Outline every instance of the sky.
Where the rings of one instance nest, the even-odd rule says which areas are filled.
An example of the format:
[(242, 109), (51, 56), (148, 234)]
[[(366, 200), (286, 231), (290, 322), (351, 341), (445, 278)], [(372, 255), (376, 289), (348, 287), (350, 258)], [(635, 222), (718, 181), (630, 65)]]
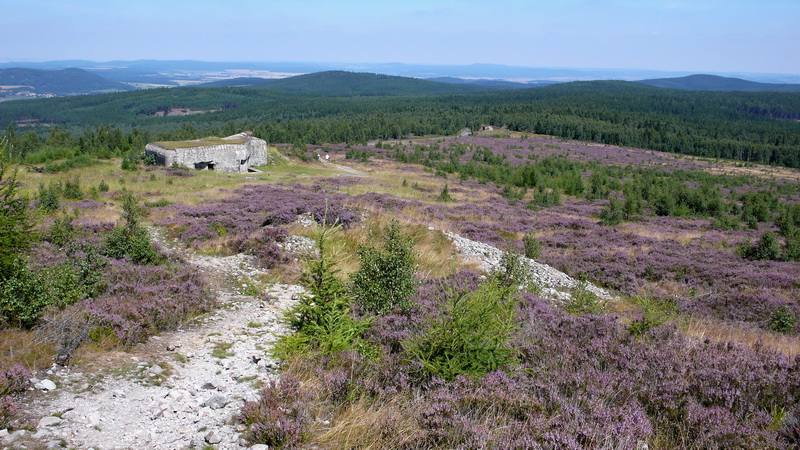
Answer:
[(0, 0), (0, 62), (81, 59), (95, 61), (150, 59), (168, 60), (306, 62), (445, 64), (487, 63), (531, 67), (610, 68), (724, 73), (731, 72), (800, 74), (800, 0), (346, 0)]

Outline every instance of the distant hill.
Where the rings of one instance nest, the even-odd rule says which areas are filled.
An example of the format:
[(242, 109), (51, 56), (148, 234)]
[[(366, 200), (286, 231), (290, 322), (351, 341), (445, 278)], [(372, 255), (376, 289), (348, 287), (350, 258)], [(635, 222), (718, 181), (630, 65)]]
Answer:
[(241, 78), (209, 83), (200, 86), (245, 86), (267, 88), (281, 91), (345, 97), (358, 96), (385, 96), (408, 95), (445, 94), (481, 91), (491, 89), (484, 86), (450, 84), (413, 78), (367, 73), (340, 71), (326, 71), (278, 79), (263, 79), (259, 82), (251, 78)]
[[(498, 79), (469, 79), (453, 77), (437, 77), (433, 78), (427, 78), (428, 81), (432, 81), (442, 83), (464, 85), (471, 85), (499, 89), (508, 89), (527, 88), (536, 86), (540, 86), (543, 84), (526, 83), (516, 82)], [(546, 84), (555, 84), (551, 82)]]
[(199, 84), (194, 86), (209, 87), (252, 87), (261, 85), (269, 81), (269, 79), (257, 77), (239, 77), (235, 78), (221, 80)]
[(749, 81), (737, 78), (724, 77), (713, 75), (707, 75), (700, 74), (683, 77), (673, 78), (650, 79), (638, 81), (638, 83), (659, 87), (686, 90), (723, 91), (734, 91), (757, 92), (768, 91), (791, 92), (800, 92), (800, 84), (772, 84)]
[(73, 68), (58, 70), (43, 70), (23, 68), (0, 69), (0, 86), (20, 86), (16, 88), (5, 88), (11, 93), (23, 91), (39, 94), (52, 94), (62, 96), (66, 95), (85, 94), (104, 92), (133, 90), (134, 88), (128, 85), (109, 80), (81, 69)]

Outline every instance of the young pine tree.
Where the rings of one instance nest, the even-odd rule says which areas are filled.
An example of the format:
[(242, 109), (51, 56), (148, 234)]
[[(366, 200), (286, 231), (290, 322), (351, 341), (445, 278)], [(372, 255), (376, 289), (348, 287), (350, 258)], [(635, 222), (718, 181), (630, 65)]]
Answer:
[(401, 235), (399, 225), (396, 220), (392, 220), (390, 224), (385, 228), (383, 238), (383, 245), (381, 249), (370, 246), (362, 246), (358, 252), (361, 268), (350, 277), (354, 295), (365, 309), (376, 314), (385, 314), (396, 308), (403, 309), (409, 307), (409, 299), (414, 293), (417, 282), (414, 276), (416, 265), (412, 240)]

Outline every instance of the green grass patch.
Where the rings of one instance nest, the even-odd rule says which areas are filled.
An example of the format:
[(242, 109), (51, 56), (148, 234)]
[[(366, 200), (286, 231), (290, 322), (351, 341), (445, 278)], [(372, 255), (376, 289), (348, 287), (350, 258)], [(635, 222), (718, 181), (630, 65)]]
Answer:
[(173, 149), (188, 148), (221, 145), (229, 145), (242, 144), (245, 142), (245, 138), (230, 139), (226, 139), (210, 136), (197, 140), (175, 141), (162, 141), (154, 142), (154, 144), (167, 149)]
[(234, 356), (234, 353), (228, 351), (233, 345), (233, 343), (217, 343), (211, 353), (211, 355), (219, 359), (224, 359), (231, 356)]

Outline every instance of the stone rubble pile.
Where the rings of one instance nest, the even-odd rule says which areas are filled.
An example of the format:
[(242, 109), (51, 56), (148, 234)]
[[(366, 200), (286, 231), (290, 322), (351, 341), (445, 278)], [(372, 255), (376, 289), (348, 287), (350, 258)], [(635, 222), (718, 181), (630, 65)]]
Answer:
[[(521, 257), (521, 261), (527, 268), (532, 281), (542, 287), (542, 297), (558, 300), (566, 300), (570, 298), (568, 291), (578, 286), (578, 281), (564, 273), (548, 265), (537, 262), (529, 258)], [(491, 245), (471, 240), (452, 232), (442, 231), (444, 235), (450, 239), (466, 261), (478, 262), (480, 270), (489, 273), (497, 271), (500, 267), (500, 262), (503, 251)], [(613, 299), (612, 295), (606, 290), (587, 282), (586, 289), (603, 299)]]

